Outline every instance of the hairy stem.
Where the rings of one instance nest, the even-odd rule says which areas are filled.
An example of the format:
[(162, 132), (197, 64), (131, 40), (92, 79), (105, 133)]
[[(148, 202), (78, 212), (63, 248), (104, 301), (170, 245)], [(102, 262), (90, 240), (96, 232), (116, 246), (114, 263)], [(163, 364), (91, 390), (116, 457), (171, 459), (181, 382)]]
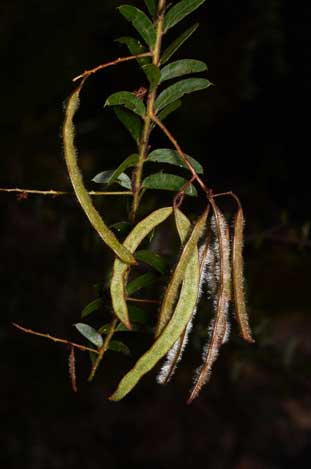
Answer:
[[(135, 220), (139, 204), (142, 181), (143, 169), (144, 163), (148, 149), (149, 138), (151, 129), (152, 119), (157, 90), (157, 87), (149, 90), (147, 101), (147, 106), (144, 127), (142, 137), (139, 148), (139, 157), (135, 172), (135, 178), (133, 186), (133, 201), (131, 217), (132, 221)], [(160, 56), (163, 31), (164, 16), (166, 4), (166, 0), (159, 0), (157, 21), (156, 24), (156, 40), (152, 55), (152, 63), (158, 67), (160, 64)]]

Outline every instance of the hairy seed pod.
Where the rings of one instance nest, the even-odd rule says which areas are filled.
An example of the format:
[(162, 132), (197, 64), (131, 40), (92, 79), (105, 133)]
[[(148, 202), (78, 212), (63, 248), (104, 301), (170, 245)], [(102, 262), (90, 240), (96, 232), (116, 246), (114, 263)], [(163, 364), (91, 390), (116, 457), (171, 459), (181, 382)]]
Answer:
[[(155, 332), (155, 337), (158, 337), (166, 326), (172, 315), (180, 287), (184, 278), (184, 276), (190, 257), (189, 252), (184, 253), (180, 258), (177, 266), (172, 276), (162, 302), (158, 321)], [(178, 209), (174, 209), (174, 213), (177, 230), (182, 243), (183, 245), (191, 229), (191, 224), (187, 217)]]
[(215, 231), (217, 236), (216, 251), (217, 264), (219, 259), (219, 269), (216, 269), (219, 283), (217, 295), (215, 302), (215, 317), (210, 327), (210, 335), (209, 340), (203, 351), (203, 365), (197, 370), (194, 385), (187, 403), (191, 403), (198, 395), (202, 387), (209, 379), (212, 367), (218, 355), (221, 346), (227, 338), (229, 329), (228, 320), (228, 310), (231, 293), (230, 245), (229, 243), (228, 228), (224, 217), (218, 208), (213, 199), (210, 202), (214, 212), (214, 216), (212, 220), (212, 227)]
[[(131, 329), (131, 325), (130, 325), (126, 300), (126, 286), (129, 270), (129, 266), (119, 259), (115, 259), (113, 267), (113, 271), (110, 288), (113, 309), (115, 314), (124, 325), (129, 329)], [(134, 253), (139, 245), (149, 234), (154, 228), (166, 220), (171, 215), (173, 211), (172, 207), (164, 207), (153, 212), (136, 225), (124, 241), (124, 245), (130, 253)]]
[[(196, 224), (187, 242), (184, 247), (182, 254), (176, 269), (184, 268), (184, 257), (188, 258), (188, 263), (189, 269), (183, 269), (184, 279), (176, 307), (172, 317), (161, 334), (155, 341), (149, 350), (138, 360), (134, 366), (123, 378), (120, 382), (117, 389), (110, 398), (110, 400), (117, 401), (121, 399), (130, 392), (142, 377), (145, 374), (153, 368), (156, 364), (169, 350), (185, 330), (197, 301), (200, 277), (197, 244), (204, 228), (207, 215), (207, 211), (205, 211)], [(175, 285), (170, 284), (167, 288), (175, 288)]]
[(79, 94), (81, 86), (72, 93), (66, 105), (65, 118), (63, 129), (63, 138), (65, 159), (72, 185), (74, 189), (77, 198), (80, 204), (94, 228), (102, 239), (114, 252), (122, 261), (128, 264), (135, 264), (136, 262), (134, 257), (118, 240), (114, 234), (106, 225), (94, 206), (92, 200), (85, 187), (83, 181), (78, 165), (77, 158), (78, 160), (77, 153), (74, 143), (74, 133), (73, 118), (79, 106)]
[(236, 316), (240, 329), (241, 334), (244, 340), (250, 343), (254, 342), (249, 324), (248, 315), (247, 315), (245, 298), (243, 264), (243, 239), (244, 217), (242, 208), (239, 208), (235, 217), (233, 242), (232, 257), (233, 287), (235, 308)]
[(206, 241), (199, 251), (200, 278), (199, 285), (199, 290), (196, 304), (193, 311), (190, 319), (183, 334), (181, 336), (175, 343), (168, 353), (165, 360), (160, 372), (157, 377), (157, 382), (160, 384), (166, 384), (170, 381), (174, 374), (176, 370), (178, 364), (181, 360), (184, 351), (188, 342), (188, 338), (192, 330), (192, 324), (197, 312), (197, 306), (201, 298), (203, 285), (206, 280), (206, 276), (208, 253), (210, 241), (210, 236), (208, 236)]

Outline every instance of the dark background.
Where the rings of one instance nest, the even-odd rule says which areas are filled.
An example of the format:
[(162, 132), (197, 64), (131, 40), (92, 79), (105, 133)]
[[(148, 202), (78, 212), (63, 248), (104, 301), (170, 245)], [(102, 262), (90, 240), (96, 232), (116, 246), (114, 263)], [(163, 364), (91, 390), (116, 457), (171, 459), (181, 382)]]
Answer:
[[(185, 150), (203, 162), (208, 185), (218, 191), (233, 190), (241, 197), (247, 217), (246, 271), (249, 311), (256, 338), (255, 346), (244, 345), (233, 327), (232, 341), (223, 348), (210, 382), (192, 406), (184, 405), (193, 373), (200, 360), (200, 331), (197, 325), (189, 350), (172, 383), (164, 388), (155, 384), (155, 372), (150, 373), (123, 402), (117, 404), (106, 401), (117, 381), (133, 361), (129, 358), (108, 354), (94, 383), (86, 385), (88, 360), (82, 353), (78, 357), (78, 395), (71, 392), (67, 369), (67, 349), (34, 337), (24, 335), (9, 325), (14, 322), (62, 337), (81, 340), (72, 327), (84, 305), (96, 297), (94, 285), (101, 282), (111, 262), (111, 255), (94, 234), (74, 199), (69, 196), (55, 199), (33, 196), (21, 202), (12, 194), (1, 193), (1, 358), (0, 415), (1, 467), (30, 469), (119, 468), (155, 468), (204, 466), (212, 469), (307, 468), (311, 434), (310, 363), (310, 320), (309, 275), (311, 264), (309, 169), (306, 164), (309, 154), (310, 37), (311, 8), (307, 2), (296, 4), (283, 0), (211, 0), (170, 34), (168, 41), (196, 20), (200, 20), (200, 28), (176, 56), (202, 59), (209, 64), (209, 79), (217, 86), (184, 99), (184, 107), (166, 121)], [(1, 155), (0, 187), (12, 187), (70, 189), (62, 153), (61, 132), (64, 101), (73, 88), (71, 79), (85, 69), (128, 53), (112, 41), (121, 35), (132, 34), (131, 28), (115, 9), (122, 2), (109, 0), (92, 2), (12, 0), (0, 6), (1, 56)], [(132, 143), (111, 112), (103, 109), (104, 100), (111, 92), (123, 89), (133, 90), (144, 84), (144, 77), (134, 62), (99, 74), (89, 80), (83, 93), (78, 122), (80, 161), (87, 182), (99, 171), (114, 167), (133, 151)], [(119, 199), (105, 199), (100, 206), (109, 222), (120, 220)], [(128, 339), (135, 355), (147, 348), (148, 337), (132, 336)], [(188, 209), (196, 215), (196, 203), (191, 202)], [(165, 142), (155, 133), (155, 144)], [(170, 195), (163, 195), (161, 203), (169, 201)]]

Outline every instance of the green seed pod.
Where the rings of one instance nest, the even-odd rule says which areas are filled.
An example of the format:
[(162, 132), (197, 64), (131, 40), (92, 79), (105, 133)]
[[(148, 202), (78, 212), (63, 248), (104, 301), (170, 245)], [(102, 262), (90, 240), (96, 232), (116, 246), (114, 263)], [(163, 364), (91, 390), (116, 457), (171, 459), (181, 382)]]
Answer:
[[(134, 366), (123, 378), (119, 384), (117, 389), (109, 399), (115, 401), (120, 400), (127, 395), (144, 375), (153, 368), (156, 364), (170, 349), (183, 333), (190, 319), (196, 304), (199, 290), (200, 273), (197, 244), (205, 225), (207, 214), (206, 210), (196, 224), (189, 239), (185, 245), (176, 269), (184, 267), (184, 259), (188, 258), (188, 268), (183, 270), (184, 276), (184, 280), (181, 289), (179, 299), (172, 317), (161, 334), (156, 340), (149, 350), (138, 360)], [(170, 283), (168, 288), (176, 288), (176, 285)], [(180, 284), (178, 275), (175, 280)]]
[(87, 191), (84, 185), (77, 161), (77, 152), (74, 143), (74, 133), (73, 118), (79, 106), (79, 95), (81, 87), (81, 86), (73, 92), (68, 100), (65, 113), (65, 119), (63, 129), (63, 133), (64, 151), (65, 159), (72, 185), (74, 189), (77, 198), (80, 204), (87, 216), (90, 222), (104, 242), (109, 246), (122, 261), (128, 264), (135, 264), (136, 262), (134, 257), (118, 240), (114, 234), (106, 225), (94, 206), (92, 200)]
[[(162, 303), (158, 322), (156, 328), (155, 337), (159, 336), (172, 316), (178, 293), (180, 286), (183, 280), (187, 265), (190, 259), (190, 254), (186, 252), (181, 256), (178, 264), (173, 274), (167, 289), (166, 290)], [(174, 212), (176, 225), (181, 242), (184, 243), (191, 229), (191, 224), (187, 217), (178, 209), (175, 209)]]
[[(130, 330), (131, 326), (129, 321), (128, 310), (126, 300), (126, 286), (129, 270), (129, 266), (119, 259), (115, 259), (110, 289), (114, 313), (125, 326)], [(137, 224), (125, 240), (123, 245), (130, 253), (134, 253), (139, 245), (149, 234), (154, 228), (166, 220), (171, 215), (173, 210), (172, 207), (165, 207), (155, 211)]]
[(244, 340), (250, 343), (254, 342), (251, 332), (246, 307), (244, 287), (243, 257), (243, 239), (244, 217), (242, 208), (239, 208), (235, 217), (233, 242), (232, 257), (233, 287), (236, 316), (240, 329), (241, 334)]

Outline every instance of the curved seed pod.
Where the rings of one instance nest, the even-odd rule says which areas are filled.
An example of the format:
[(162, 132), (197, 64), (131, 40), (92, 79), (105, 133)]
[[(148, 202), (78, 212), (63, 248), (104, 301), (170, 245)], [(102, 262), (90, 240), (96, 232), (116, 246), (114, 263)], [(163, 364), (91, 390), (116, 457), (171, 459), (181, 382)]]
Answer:
[[(181, 256), (167, 288), (162, 303), (160, 313), (155, 333), (155, 337), (158, 337), (166, 326), (172, 315), (180, 286), (183, 280), (187, 265), (190, 259), (190, 253), (189, 250)], [(178, 209), (174, 210), (176, 226), (182, 243), (184, 243), (190, 231), (191, 224), (187, 217)]]
[[(129, 270), (128, 265), (116, 258), (114, 262), (110, 289), (114, 313), (125, 326), (130, 330), (131, 328), (128, 315), (128, 310), (126, 302), (126, 282)], [(135, 226), (124, 242), (124, 246), (130, 253), (134, 253), (137, 248), (144, 238), (157, 226), (164, 221), (171, 215), (173, 211), (172, 207), (164, 207), (153, 212)]]
[(135, 264), (136, 262), (134, 257), (118, 240), (114, 234), (106, 225), (94, 206), (92, 200), (87, 191), (84, 185), (77, 161), (77, 152), (74, 143), (74, 133), (73, 118), (79, 106), (79, 95), (83, 82), (71, 95), (66, 105), (65, 118), (63, 129), (63, 133), (64, 151), (65, 159), (72, 185), (74, 189), (77, 198), (80, 204), (94, 228), (102, 239), (115, 253), (122, 261), (128, 264)]
[(229, 329), (228, 320), (227, 316), (231, 291), (230, 248), (229, 242), (228, 229), (225, 219), (212, 198), (210, 201), (214, 212), (214, 216), (212, 222), (212, 228), (217, 232), (217, 240), (218, 252), (216, 252), (216, 257), (219, 257), (219, 284), (217, 298), (215, 302), (216, 315), (211, 326), (211, 332), (209, 340), (203, 351), (203, 365), (197, 371), (197, 375), (193, 389), (187, 402), (189, 404), (197, 397), (202, 387), (209, 379), (212, 367), (218, 355), (219, 350), (221, 346), (227, 338)]
[(175, 343), (168, 353), (165, 361), (157, 378), (157, 382), (160, 384), (166, 384), (170, 381), (174, 374), (176, 370), (178, 363), (181, 361), (183, 353), (188, 342), (188, 338), (190, 333), (191, 333), (193, 321), (196, 315), (197, 311), (197, 306), (200, 300), (202, 293), (202, 289), (203, 285), (206, 280), (206, 274), (210, 241), (210, 236), (208, 236), (204, 245), (200, 248), (199, 253), (200, 276), (199, 287), (199, 291), (196, 305), (193, 311), (190, 319), (185, 330), (178, 340)]
[[(196, 224), (191, 235), (182, 252), (181, 259), (185, 256), (190, 259), (189, 266), (186, 273), (184, 269), (184, 281), (180, 293), (179, 299), (172, 317), (160, 336), (156, 340), (149, 350), (138, 360), (134, 366), (124, 377), (119, 384), (117, 389), (109, 399), (117, 401), (125, 397), (145, 374), (153, 368), (156, 364), (170, 349), (184, 331), (188, 323), (196, 304), (198, 295), (200, 275), (199, 268), (199, 262), (197, 250), (197, 244), (205, 225), (207, 211), (205, 211)], [(176, 268), (178, 269), (181, 264), (180, 261)], [(175, 288), (170, 284), (168, 288)]]
[(254, 342), (249, 324), (246, 308), (244, 285), (243, 260), (243, 239), (244, 217), (242, 208), (240, 206), (235, 217), (234, 230), (232, 260), (233, 282), (234, 301), (235, 305), (236, 316), (240, 329), (241, 334), (244, 340), (253, 344)]

